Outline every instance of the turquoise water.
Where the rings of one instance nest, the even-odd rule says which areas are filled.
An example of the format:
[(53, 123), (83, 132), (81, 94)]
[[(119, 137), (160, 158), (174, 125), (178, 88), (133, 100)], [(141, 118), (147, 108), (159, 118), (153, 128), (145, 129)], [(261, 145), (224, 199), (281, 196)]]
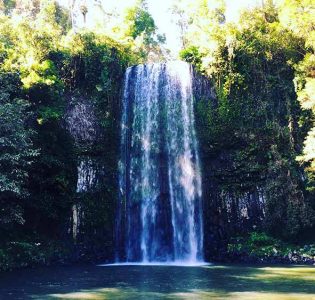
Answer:
[(210, 265), (208, 266), (189, 267), (171, 266), (112, 266), (100, 267), (96, 266), (58, 267), (45, 268), (30, 270), (23, 270), (0, 274), (0, 299), (228, 299), (315, 299), (315, 267), (294, 267), (290, 266), (268, 267), (221, 265)]

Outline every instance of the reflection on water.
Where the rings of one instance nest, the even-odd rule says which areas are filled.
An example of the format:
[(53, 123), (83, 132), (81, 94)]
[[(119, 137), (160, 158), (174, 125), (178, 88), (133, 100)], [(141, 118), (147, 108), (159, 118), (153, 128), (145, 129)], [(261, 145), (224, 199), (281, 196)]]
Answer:
[(116, 266), (98, 267), (90, 266), (49, 268), (32, 270), (23, 270), (0, 275), (0, 299), (228, 299), (283, 299), (287, 300), (296, 299), (315, 299), (315, 267), (267, 267), (216, 265), (189, 267), (171, 266), (130, 266)]

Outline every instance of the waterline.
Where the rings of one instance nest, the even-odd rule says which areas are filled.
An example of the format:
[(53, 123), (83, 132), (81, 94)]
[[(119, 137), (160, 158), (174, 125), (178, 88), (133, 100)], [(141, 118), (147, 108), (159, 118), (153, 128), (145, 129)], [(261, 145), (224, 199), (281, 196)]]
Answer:
[(100, 267), (127, 266), (163, 266), (170, 267), (168, 266), (185, 267), (200, 267), (209, 266), (213, 265), (211, 263), (203, 262), (198, 262), (180, 261), (172, 261), (168, 262), (128, 262), (118, 263), (102, 264), (96, 265)]

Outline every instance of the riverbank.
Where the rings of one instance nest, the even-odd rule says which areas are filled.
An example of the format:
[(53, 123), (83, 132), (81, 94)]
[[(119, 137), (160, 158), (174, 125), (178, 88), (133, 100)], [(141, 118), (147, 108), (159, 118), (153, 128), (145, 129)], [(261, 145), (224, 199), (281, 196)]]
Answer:
[(258, 232), (253, 232), (246, 236), (232, 238), (228, 244), (225, 252), (216, 258), (214, 256), (214, 260), (218, 259), (219, 261), (240, 263), (269, 264), (288, 264), (311, 265), (315, 265), (315, 244), (295, 244), (282, 241), (271, 237), (264, 233)]
[(107, 244), (97, 248), (83, 244), (73, 244), (60, 241), (27, 241), (9, 242), (0, 246), (0, 271), (10, 271), (18, 269), (48, 266), (57, 266), (81, 264), (94, 264), (101, 262), (109, 262), (112, 255)]
[(0, 252), (0, 271), (7, 271), (17, 269), (40, 266), (47, 266), (57, 264), (63, 264), (70, 259), (70, 251), (63, 247), (61, 243), (54, 242), (24, 241), (17, 241), (15, 242), (8, 242), (1, 245)]

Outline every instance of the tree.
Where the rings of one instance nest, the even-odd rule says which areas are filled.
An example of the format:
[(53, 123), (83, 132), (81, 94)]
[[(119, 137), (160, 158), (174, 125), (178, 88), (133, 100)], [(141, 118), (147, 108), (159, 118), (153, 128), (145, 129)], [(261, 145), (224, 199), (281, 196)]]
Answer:
[(33, 19), (37, 17), (35, 16), (39, 13), (41, 4), (41, 0), (16, 0), (15, 2), (15, 6), (13, 12), (15, 14), (21, 15), (25, 18), (29, 18)]
[[(200, 62), (199, 65), (199, 69), (211, 76), (215, 76), (214, 72), (215, 68), (215, 64), (218, 64), (220, 59), (220, 53), (225, 46), (227, 41), (226, 38), (227, 33), (224, 25), (225, 19), (224, 15), (225, 11), (225, 4), (221, 1), (213, 1), (211, 7), (209, 1), (204, 0), (192, 1), (188, 0), (186, 3), (187, 27), (183, 38), (185, 42), (186, 48), (191, 48), (194, 53), (197, 48)], [(194, 56), (196, 56), (195, 52)]]
[(83, 4), (80, 6), (80, 10), (83, 16), (84, 22), (85, 25), (86, 23), (86, 16), (88, 12), (88, 8), (87, 8), (86, 4)]
[(29, 104), (23, 99), (17, 98), (21, 84), (16, 74), (5, 73), (0, 72), (0, 86), (2, 87), (0, 93), (0, 168), (1, 172), (0, 177), (0, 225), (7, 224), (14, 222), (22, 223), (23, 219), (22, 210), (19, 202), (26, 196), (25, 183), (28, 176), (29, 165), (34, 161), (34, 158), (38, 155), (38, 151), (33, 147), (32, 137), (34, 133), (27, 124), (30, 116), (29, 109)]
[(4, 15), (10, 15), (15, 7), (16, 3), (16, 1), (14, 0), (0, 0), (0, 12), (3, 12)]
[[(206, 120), (208, 135), (203, 144), (211, 145), (202, 156), (216, 158), (215, 153), (229, 153), (229, 171), (215, 169), (216, 175), (208, 174), (210, 183), (219, 179), (223, 182), (221, 188), (238, 193), (261, 185), (266, 195), (266, 211), (265, 228), (273, 234), (288, 238), (295, 238), (303, 231), (311, 228), (314, 224), (313, 200), (306, 190), (302, 179), (303, 170), (296, 162), (296, 156), (300, 153), (307, 126), (303, 125), (305, 114), (298, 103), (293, 81), (296, 66), (303, 60), (304, 53), (301, 37), (279, 23), (278, 8), (269, 1), (263, 6), (244, 11), (238, 24), (225, 23), (223, 13), (225, 7), (210, 9), (208, 1), (200, 0), (192, 6), (195, 19), (192, 19), (187, 32), (188, 47), (181, 54), (182, 58), (194, 64), (197, 68), (214, 80), (218, 97), (218, 108), (206, 108)], [(225, 172), (229, 174), (230, 180), (224, 176)], [(211, 160), (203, 163), (211, 166)]]
[(125, 17), (125, 21), (127, 25), (127, 28), (125, 32), (125, 36), (133, 38), (135, 49), (141, 52), (143, 57), (145, 57), (149, 60), (157, 60), (167, 54), (161, 45), (165, 43), (165, 36), (157, 33), (157, 28), (154, 20), (148, 10), (148, 6), (146, 0), (139, 0), (134, 7), (128, 9)]
[(315, 4), (313, 0), (283, 0), (280, 6), (280, 21), (282, 25), (292, 31), (296, 35), (302, 39), (303, 46), (303, 50), (305, 54), (304, 58), (300, 63), (296, 65), (296, 73), (295, 82), (298, 99), (303, 109), (311, 111), (312, 116), (308, 122), (310, 128), (306, 138), (305, 139), (303, 153), (298, 158), (298, 160), (305, 163), (309, 181), (309, 190), (315, 192), (315, 95), (315, 14)]
[(175, 19), (173, 21), (178, 27), (180, 32), (179, 36), (181, 44), (182, 49), (185, 49), (188, 45), (187, 37), (186, 36), (189, 24), (189, 17), (187, 13), (188, 12), (185, 6), (185, 2), (186, 1), (183, 0), (179, 1), (174, 1), (170, 9), (171, 12)]

